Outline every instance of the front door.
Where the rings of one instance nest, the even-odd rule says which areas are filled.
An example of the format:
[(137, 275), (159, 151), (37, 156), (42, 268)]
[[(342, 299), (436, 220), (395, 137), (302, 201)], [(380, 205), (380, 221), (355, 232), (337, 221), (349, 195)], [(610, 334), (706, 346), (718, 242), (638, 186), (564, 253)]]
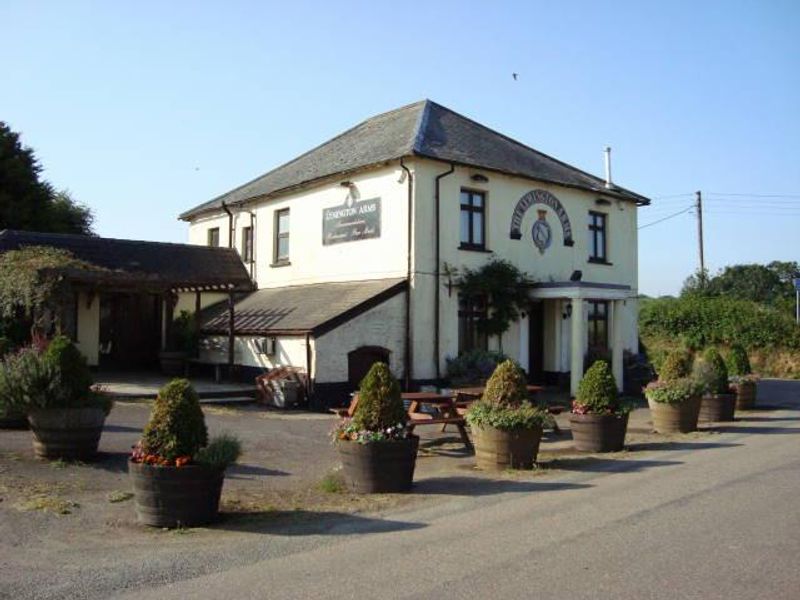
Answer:
[(389, 364), (389, 350), (381, 347), (373, 346), (364, 346), (348, 353), (348, 380), (350, 387), (354, 390), (358, 390), (361, 382), (375, 362), (381, 362)]
[(161, 326), (159, 297), (151, 294), (135, 294), (112, 293), (100, 295), (100, 366), (112, 369), (133, 369), (150, 368), (156, 366), (160, 344), (160, 326)]
[(544, 302), (536, 302), (531, 304), (528, 312), (529, 316), (529, 360), (528, 375), (530, 383), (537, 384), (544, 384)]

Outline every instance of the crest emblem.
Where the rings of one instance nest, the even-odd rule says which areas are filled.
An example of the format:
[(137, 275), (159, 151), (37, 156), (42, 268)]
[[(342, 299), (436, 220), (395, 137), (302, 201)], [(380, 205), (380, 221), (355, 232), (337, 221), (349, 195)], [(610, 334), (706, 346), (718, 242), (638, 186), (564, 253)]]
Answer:
[(537, 210), (538, 218), (533, 224), (531, 232), (533, 243), (538, 248), (540, 253), (544, 254), (545, 250), (552, 244), (552, 231), (550, 226), (546, 219), (547, 210)]

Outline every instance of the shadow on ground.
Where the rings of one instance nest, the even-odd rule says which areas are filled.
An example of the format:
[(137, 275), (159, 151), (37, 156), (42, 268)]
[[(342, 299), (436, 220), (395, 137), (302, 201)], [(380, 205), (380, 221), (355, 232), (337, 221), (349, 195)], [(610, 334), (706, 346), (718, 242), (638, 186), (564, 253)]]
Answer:
[(422, 523), (397, 521), (330, 511), (278, 510), (250, 512), (221, 513), (221, 520), (212, 528), (233, 531), (294, 536), (325, 535), (331, 536), (340, 535), (382, 533), (419, 529), (428, 526)]
[(141, 433), (143, 428), (118, 425), (106, 424), (103, 428), (104, 432), (124, 433), (128, 432), (133, 433)]
[(284, 471), (266, 468), (254, 465), (242, 464), (236, 464), (231, 466), (226, 470), (225, 475), (226, 478), (235, 479), (253, 479), (262, 476), (286, 476), (290, 475), (289, 473)]
[(606, 458), (595, 456), (556, 458), (547, 462), (540, 463), (540, 468), (551, 470), (558, 470), (588, 472), (634, 472), (652, 468), (672, 466), (684, 464), (680, 461), (666, 460), (633, 460), (614, 458)]
[(655, 442), (635, 442), (626, 445), (628, 450), (635, 452), (648, 451), (690, 450), (695, 450), (721, 448), (740, 446), (743, 444), (735, 443), (701, 442), (665, 441), (659, 441)]
[(497, 480), (480, 477), (455, 476), (451, 477), (437, 477), (420, 480), (415, 482), (413, 490), (414, 494), (422, 494), (468, 496), (482, 496), (506, 493), (514, 493), (543, 492), (586, 488), (592, 486), (588, 484), (549, 482)]
[(772, 434), (795, 435), (800, 434), (800, 428), (764, 427), (745, 427), (733, 425), (729, 426), (725, 425), (718, 425), (713, 428), (714, 431), (721, 433), (757, 434)]
[(785, 422), (800, 421), (800, 417), (774, 417), (752, 416), (748, 416), (747, 413), (736, 412), (736, 422)]

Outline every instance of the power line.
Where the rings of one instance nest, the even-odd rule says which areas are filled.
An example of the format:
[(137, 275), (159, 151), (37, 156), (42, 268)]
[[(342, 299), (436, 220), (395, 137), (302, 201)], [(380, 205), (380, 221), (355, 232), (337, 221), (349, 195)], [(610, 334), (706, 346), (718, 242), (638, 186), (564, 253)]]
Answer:
[(730, 193), (710, 192), (706, 193), (716, 196), (734, 196), (745, 197), (768, 198), (800, 198), (800, 194), (768, 194), (746, 193)]
[(695, 208), (694, 203), (680, 211), (668, 216), (646, 224), (637, 228), (639, 229), (643, 229), (662, 222), (673, 218), (683, 214)]
[(694, 194), (690, 192), (687, 193), (676, 194), (661, 196), (657, 196), (650, 199), (655, 200), (661, 200), (675, 198), (686, 197), (691, 196)]

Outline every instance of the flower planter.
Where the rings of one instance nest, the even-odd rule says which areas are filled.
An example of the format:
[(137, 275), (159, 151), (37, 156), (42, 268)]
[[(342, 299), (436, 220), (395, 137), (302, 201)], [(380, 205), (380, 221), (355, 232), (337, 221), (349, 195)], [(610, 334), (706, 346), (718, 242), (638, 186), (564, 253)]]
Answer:
[(161, 351), (159, 354), (160, 367), (163, 374), (171, 376), (181, 376), (185, 375), (187, 356), (186, 352), (180, 351)]
[(346, 488), (357, 493), (388, 493), (409, 491), (412, 486), (419, 440), (416, 435), (405, 439), (362, 444), (350, 441), (340, 441), (336, 444), (342, 464)]
[(530, 429), (507, 431), (486, 426), (482, 427), (472, 426), (472, 433), (478, 469), (500, 471), (510, 468), (519, 469), (532, 469), (537, 456), (542, 434), (542, 427)]
[(750, 410), (755, 407), (757, 386), (755, 382), (742, 382), (733, 386), (736, 391), (736, 410)]
[(736, 394), (707, 394), (702, 397), (699, 415), (699, 421), (708, 422), (722, 422), (733, 421), (736, 404)]
[(168, 466), (156, 466), (129, 461), (128, 466), (134, 490), (136, 512), (138, 521), (145, 525), (159, 527), (197, 526), (215, 521), (218, 517), (219, 502), (224, 479), (224, 472), (197, 465), (188, 465), (180, 467)]
[(657, 402), (648, 399), (649, 406), (655, 431), (659, 433), (685, 433), (695, 431), (697, 427), (701, 398), (696, 396), (676, 405)]
[(28, 419), (33, 435), (33, 445), (35, 454), (39, 459), (90, 460), (96, 455), (106, 416), (106, 412), (101, 408), (88, 407), (86, 408), (65, 408), (36, 410), (29, 413)]
[(575, 448), (580, 451), (593, 452), (615, 452), (623, 450), (628, 421), (628, 412), (623, 415), (605, 414), (572, 414), (570, 418), (571, 430)]

